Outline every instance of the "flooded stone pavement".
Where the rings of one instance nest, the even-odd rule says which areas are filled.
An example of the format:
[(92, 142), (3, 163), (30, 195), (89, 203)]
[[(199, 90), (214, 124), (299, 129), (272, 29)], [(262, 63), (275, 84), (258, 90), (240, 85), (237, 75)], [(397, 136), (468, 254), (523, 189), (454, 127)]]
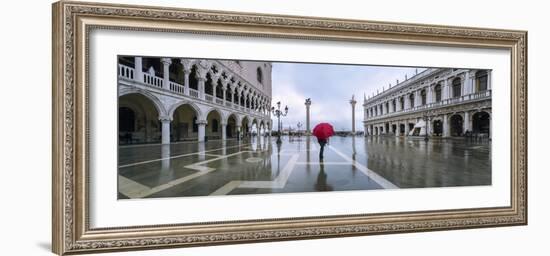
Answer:
[(460, 186), (491, 185), (491, 142), (473, 142), (460, 139), (431, 139), (427, 142), (420, 138), (384, 137), (332, 137), (326, 147), (323, 162), (319, 160), (319, 145), (314, 137), (305, 137), (291, 139), (284, 137), (282, 145), (277, 145), (274, 138), (254, 137), (249, 142), (229, 141), (211, 141), (204, 143), (188, 142), (166, 145), (139, 145), (119, 147), (119, 167), (118, 184), (119, 198), (145, 198), (222, 195), (361, 190)]

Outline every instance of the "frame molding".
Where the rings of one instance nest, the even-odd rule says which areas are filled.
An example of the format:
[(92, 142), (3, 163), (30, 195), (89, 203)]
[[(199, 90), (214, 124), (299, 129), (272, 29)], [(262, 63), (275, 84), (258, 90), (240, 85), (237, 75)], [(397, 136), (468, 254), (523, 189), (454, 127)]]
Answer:
[[(62, 1), (53, 4), (52, 79), (53, 114), (52, 127), (52, 217), (52, 251), (60, 255), (89, 252), (206, 245), (347, 236), (521, 225), (527, 225), (527, 31), (520, 31), (352, 20), (201, 10)], [(511, 51), (511, 182), (511, 206), (504, 207), (387, 213), (237, 221), (94, 229), (89, 228), (87, 181), (88, 173), (88, 35), (92, 29), (104, 29), (235, 35), (258, 37), (348, 41), (445, 46), (507, 49)]]

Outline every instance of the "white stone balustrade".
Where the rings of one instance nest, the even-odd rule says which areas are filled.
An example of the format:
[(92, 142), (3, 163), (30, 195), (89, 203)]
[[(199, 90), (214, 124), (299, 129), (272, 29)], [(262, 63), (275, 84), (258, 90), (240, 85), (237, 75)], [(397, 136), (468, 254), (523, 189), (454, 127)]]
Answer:
[[(191, 97), (199, 100), (199, 91), (195, 89), (191, 88), (186, 88), (185, 86), (175, 82), (169, 81), (167, 86), (165, 86), (167, 79), (155, 76), (145, 72), (141, 72), (142, 79), (139, 78), (137, 73), (135, 69), (122, 64), (118, 64), (118, 75), (120, 79), (124, 79), (129, 80), (136, 82), (141, 83), (147, 86), (162, 90), (167, 90), (180, 96), (187, 97)], [(212, 96), (214, 95), (205, 94), (204, 99), (205, 101), (228, 107), (250, 113), (254, 113), (262, 115), (269, 115), (259, 110), (255, 110), (238, 105), (240, 104), (235, 103)], [(186, 89), (188, 89), (188, 94), (186, 93)]]
[(491, 97), (491, 90), (482, 91), (454, 98), (450, 98), (436, 102), (418, 106), (411, 108), (406, 109), (397, 111), (391, 113), (374, 116), (367, 119), (368, 121), (381, 119), (395, 116), (407, 113), (410, 113), (425, 110), (433, 109), (446, 106), (447, 105), (457, 104), (484, 99), (487, 99)]

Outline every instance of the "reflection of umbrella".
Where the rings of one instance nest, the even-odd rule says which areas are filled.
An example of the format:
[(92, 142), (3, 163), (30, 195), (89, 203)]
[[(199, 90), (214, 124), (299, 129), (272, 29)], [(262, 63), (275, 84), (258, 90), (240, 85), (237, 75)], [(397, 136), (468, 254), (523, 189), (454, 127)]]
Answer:
[(326, 139), (331, 136), (335, 134), (334, 131), (333, 126), (328, 123), (321, 123), (317, 125), (314, 127), (312, 134), (318, 138), (319, 139)]

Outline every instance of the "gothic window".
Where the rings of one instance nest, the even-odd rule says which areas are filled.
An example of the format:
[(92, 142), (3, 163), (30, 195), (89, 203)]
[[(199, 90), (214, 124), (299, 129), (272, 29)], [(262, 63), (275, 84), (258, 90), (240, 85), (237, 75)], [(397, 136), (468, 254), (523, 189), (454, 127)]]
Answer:
[(191, 70), (191, 72), (189, 76), (189, 88), (196, 90), (198, 90), (198, 78), (197, 80), (198, 72), (197, 68), (194, 64)]

